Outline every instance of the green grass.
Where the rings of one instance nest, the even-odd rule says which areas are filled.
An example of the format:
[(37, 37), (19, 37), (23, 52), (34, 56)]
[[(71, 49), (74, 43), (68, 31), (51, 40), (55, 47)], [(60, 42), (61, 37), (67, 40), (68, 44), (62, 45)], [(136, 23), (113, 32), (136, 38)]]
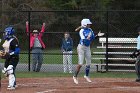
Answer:
[[(38, 72), (40, 73), (34, 72), (17, 72), (16, 74), (17, 78), (35, 78), (40, 77), (38, 78), (52, 77), (72, 77), (73, 74), (66, 73), (62, 73), (54, 72), (52, 73), (48, 72), (50, 73), (46, 72)], [(90, 73), (90, 77), (95, 78), (136, 78), (136, 74), (135, 73), (125, 72), (126, 73), (120, 72), (114, 72), (116, 73), (112, 72), (102, 73), (97, 73), (95, 72), (93, 73), (94, 72)], [(81, 73), (80, 72), (79, 77), (83, 77), (84, 73)]]
[[(46, 53), (51, 53), (51, 55), (47, 54), (48, 55), (43, 55), (43, 59), (44, 57), (43, 62), (45, 64), (62, 64), (63, 60), (63, 55), (53, 55), (52, 54), (52, 53), (56, 54), (54, 53), (60, 53), (61, 54), (61, 53), (60, 49), (49, 49), (43, 52)], [(28, 54), (20, 54), (20, 61), (18, 62), (23, 63), (28, 63)], [(78, 56), (77, 55), (73, 55), (73, 64), (77, 64), (78, 60)], [(99, 51), (104, 51), (102, 49), (92, 48), (91, 47), (91, 52), (96, 51), (96, 52)], [(104, 55), (92, 55), (92, 57), (104, 57)], [(100, 63), (100, 60), (92, 60), (92, 63)], [(74, 47), (73, 53), (77, 53), (76, 47), (75, 49)], [(28, 51), (20, 51), (23, 53), (28, 53)], [(32, 54), (31, 56), (31, 64), (32, 62)], [(4, 62), (3, 58), (1, 61), (2, 62)]]

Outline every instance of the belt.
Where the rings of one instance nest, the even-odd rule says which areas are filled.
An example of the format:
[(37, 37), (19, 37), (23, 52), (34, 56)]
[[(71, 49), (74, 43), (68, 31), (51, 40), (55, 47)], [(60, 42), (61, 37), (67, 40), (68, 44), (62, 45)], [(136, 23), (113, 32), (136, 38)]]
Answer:
[(35, 47), (32, 49), (43, 49), (40, 47)]

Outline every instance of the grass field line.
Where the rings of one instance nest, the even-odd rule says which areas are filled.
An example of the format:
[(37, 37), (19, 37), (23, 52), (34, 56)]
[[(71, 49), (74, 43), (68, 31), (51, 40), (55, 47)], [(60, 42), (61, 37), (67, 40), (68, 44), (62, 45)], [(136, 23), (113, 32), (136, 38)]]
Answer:
[(117, 87), (113, 87), (110, 89), (125, 91), (123, 90), (127, 91), (125, 90), (130, 91), (136, 93), (140, 93), (138, 92), (140, 87), (138, 86), (117, 86), (119, 87), (115, 86)]
[[(124, 80), (120, 81), (121, 80), (117, 81), (119, 80), (115, 81), (97, 81), (91, 80), (93, 81), (89, 84), (92, 84), (100, 82), (104, 82), (109, 83), (117, 82), (130, 83), (135, 81), (122, 81)], [(48, 84), (49, 85), (51, 83), (26, 83), (27, 86), (28, 85), (44, 85)], [(0, 83), (3, 85), (9, 84), (7, 83)], [(22, 85), (20, 86), (24, 85), (26, 84), (21, 84), (19, 83), (16, 85)], [(87, 83), (88, 82), (84, 82), (82, 83)], [(82, 80), (80, 81), (82, 82)], [(138, 84), (140, 84), (139, 82)], [(91, 77), (91, 79), (92, 79), (92, 78)]]
[(128, 83), (135, 82), (135, 80), (131, 80), (130, 82), (130, 80), (128, 81), (124, 80), (126, 81), (121, 80), (123, 81), (117, 80), (113, 81), (98, 81), (101, 82), (111, 83), (115, 82), (113, 83), (118, 82)]
[[(16, 85), (21, 86), (34, 86), (37, 85), (35, 86), (42, 85), (49, 85), (51, 83), (32, 83), (20, 84), (19, 83)], [(8, 83), (1, 83), (1, 85), (8, 85)]]
[(36, 92), (37, 93), (47, 93), (56, 91), (56, 89), (51, 89), (46, 91)]
[(139, 86), (122, 86), (124, 87), (118, 86), (120, 87), (111, 87), (114, 89), (129, 89), (136, 88), (140, 88)]
[[(129, 81), (131, 80), (127, 81), (125, 80), (125, 81), (124, 80), (119, 80), (119, 81), (118, 80), (114, 80), (114, 81), (94, 81), (93, 79), (91, 83), (88, 84), (94, 84), (99, 82), (103, 82), (103, 83), (116, 83), (116, 82), (120, 82), (120, 83), (133, 83), (134, 82), (140, 85), (140, 83), (135, 82), (134, 80)], [(19, 83), (17, 85), (19, 85), (19, 86), (32, 86), (33, 85), (34, 86), (34, 85), (50, 85), (50, 83), (25, 83), (25, 84), (21, 84)], [(1, 83), (1, 85), (7, 85), (8, 83)], [(83, 82), (84, 83), (86, 84), (87, 82)], [(82, 81), (81, 81), (82, 82)]]

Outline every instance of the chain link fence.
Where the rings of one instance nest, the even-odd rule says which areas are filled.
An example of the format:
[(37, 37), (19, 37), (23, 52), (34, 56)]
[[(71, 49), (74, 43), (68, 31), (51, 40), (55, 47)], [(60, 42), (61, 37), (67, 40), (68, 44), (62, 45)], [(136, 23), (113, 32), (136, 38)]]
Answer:
[[(103, 42), (99, 38), (93, 41), (93, 44), (91, 45), (92, 59), (92, 66), (91, 71), (99, 71), (104, 70), (102, 71), (119, 70), (117, 71), (124, 70), (134, 70), (134, 66), (129, 66), (125, 66), (125, 64), (132, 64), (134, 65), (135, 61), (129, 57), (133, 50), (135, 50), (136, 44), (137, 43), (129, 43), (125, 42), (131, 40), (131, 38), (137, 38), (137, 34), (136, 29), (138, 27), (139, 23), (139, 19), (140, 11), (125, 11), (121, 10), (117, 11), (108, 11), (82, 10), (62, 10), (58, 11), (22, 11), (18, 12), (8, 11), (3, 11), (2, 16), (2, 25), (0, 37), (2, 40), (2, 34), (4, 30), (5, 27), (9, 26), (9, 25), (14, 27), (16, 31), (16, 36), (18, 37), (20, 44), (21, 51), (20, 56), (20, 61), (17, 67), (17, 71), (32, 71), (32, 54), (29, 48), (29, 42), (30, 44), (29, 38), (31, 37), (27, 36), (26, 29), (26, 21), (29, 21), (30, 26), (30, 30), (31, 32), (35, 29), (39, 30), (39, 32), (44, 21), (46, 25), (45, 31), (42, 38), (44, 43), (45, 43), (46, 47), (43, 51), (43, 64), (41, 68), (42, 73), (43, 72), (52, 72), (56, 71), (63, 72), (63, 54), (61, 50), (62, 40), (64, 36), (64, 32), (69, 32), (74, 44), (73, 45), (73, 52), (72, 56), (73, 69), (75, 69), (75, 65), (78, 63), (77, 50), (77, 46), (79, 42), (79, 33), (74, 31), (77, 27), (81, 25), (80, 23), (83, 18), (89, 18), (93, 23), (92, 27), (91, 27), (96, 34), (100, 31), (104, 33), (105, 33), (104, 39), (106, 41), (104, 42), (105, 46), (102, 46)], [(108, 38), (113, 38), (118, 39), (116, 43), (115, 43)], [(122, 40), (124, 39), (128, 39), (129, 40)], [(124, 41), (124, 43), (119, 42)], [(2, 42), (0, 45), (2, 45), (3, 41)], [(124, 48), (125, 47), (130, 47), (128, 48)], [(112, 47), (114, 48), (109, 48)]]

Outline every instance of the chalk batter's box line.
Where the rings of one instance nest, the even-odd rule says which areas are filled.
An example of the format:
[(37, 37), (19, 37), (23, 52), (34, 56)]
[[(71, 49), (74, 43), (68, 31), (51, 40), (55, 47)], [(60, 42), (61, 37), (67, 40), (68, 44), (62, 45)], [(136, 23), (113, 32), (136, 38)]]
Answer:
[(49, 89), (49, 90), (38, 92), (35, 93), (44, 93), (55, 92), (57, 90), (55, 89)]

